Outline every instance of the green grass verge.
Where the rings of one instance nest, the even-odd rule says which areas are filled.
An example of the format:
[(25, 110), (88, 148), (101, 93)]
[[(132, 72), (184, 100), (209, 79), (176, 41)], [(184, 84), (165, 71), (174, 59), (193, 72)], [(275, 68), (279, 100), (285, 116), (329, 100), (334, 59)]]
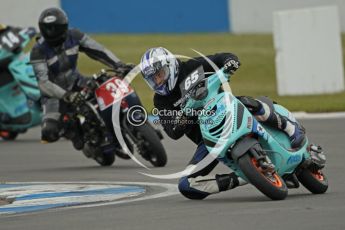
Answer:
[[(321, 112), (338, 111), (345, 111), (345, 92), (329, 95), (297, 96), (278, 96), (276, 90), (275, 63), (274, 61), (275, 55), (272, 35), (247, 35), (215, 34), (205, 34), (191, 34), (171, 35), (167, 34), (143, 35), (93, 35), (92, 37), (114, 52), (119, 58), (126, 62), (139, 63), (142, 54), (149, 48), (159, 46), (165, 47), (175, 53), (190, 56), (199, 56), (191, 49), (195, 49), (204, 54), (212, 54), (218, 52), (232, 52), (239, 56), (242, 64), (240, 69), (234, 76), (231, 82), (231, 87), (235, 95), (247, 95), (254, 96), (265, 95), (270, 97), (293, 111)], [(147, 110), (152, 108), (152, 93), (139, 76), (134, 80), (133, 84)], [(79, 62), (79, 68), (83, 74), (91, 74), (99, 71), (103, 66), (82, 55)], [(342, 41), (345, 45), (345, 36), (342, 36)]]

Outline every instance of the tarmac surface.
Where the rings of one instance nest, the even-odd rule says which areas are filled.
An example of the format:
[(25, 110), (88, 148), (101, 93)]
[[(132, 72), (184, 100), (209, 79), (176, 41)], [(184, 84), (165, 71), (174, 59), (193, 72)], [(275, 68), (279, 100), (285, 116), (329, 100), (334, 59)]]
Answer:
[[(202, 201), (196, 201), (188, 200), (178, 193), (176, 189), (177, 179), (171, 180), (161, 180), (148, 177), (139, 173), (167, 174), (183, 170), (193, 154), (195, 147), (191, 142), (184, 138), (176, 142), (166, 137), (163, 141), (168, 154), (168, 163), (166, 167), (148, 171), (130, 160), (124, 160), (117, 158), (113, 166), (105, 168), (98, 166), (96, 162), (87, 158), (80, 152), (74, 150), (71, 143), (65, 140), (50, 144), (39, 144), (40, 132), (38, 127), (20, 136), (16, 142), (6, 142), (0, 141), (0, 179), (1, 183), (28, 182), (99, 183), (117, 183), (126, 182), (135, 185), (140, 181), (147, 191), (140, 199), (130, 198), (117, 203), (76, 208), (53, 209), (23, 214), (9, 215), (0, 215), (0, 229), (33, 229), (37, 230), (70, 229), (80, 230), (89, 229), (117, 229), (121, 230), (150, 229), (234, 229), (238, 230), (259, 229), (270, 229), (289, 230), (293, 229), (334, 230), (345, 229), (345, 185), (343, 176), (345, 171), (345, 118), (329, 119), (303, 120), (302, 124), (306, 127), (309, 139), (323, 147), (327, 155), (327, 165), (324, 171), (329, 180), (330, 187), (326, 194), (320, 195), (313, 195), (304, 188), (289, 190), (289, 195), (285, 201), (271, 201), (250, 185), (243, 186), (236, 189), (211, 196)], [(218, 166), (216, 172), (228, 172), (227, 168), (223, 166)], [(149, 163), (138, 157), (144, 163), (149, 166)]]

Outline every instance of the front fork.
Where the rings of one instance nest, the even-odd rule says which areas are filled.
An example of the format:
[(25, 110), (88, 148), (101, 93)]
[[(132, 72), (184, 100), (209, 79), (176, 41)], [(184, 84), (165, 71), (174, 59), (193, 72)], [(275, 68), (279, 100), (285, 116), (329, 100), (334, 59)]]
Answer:
[[(133, 149), (133, 150), (141, 155), (142, 155), (142, 147), (141, 147), (143, 143), (141, 142), (144, 142), (133, 133), (135, 132), (132, 127), (129, 127), (127, 119), (127, 116), (128, 110), (122, 110), (121, 113), (122, 113), (120, 118), (121, 120), (121, 128), (125, 139), (127, 139), (127, 144), (129, 144), (133, 147), (128, 149)], [(133, 152), (132, 154), (134, 154)]]
[(262, 148), (258, 143), (257, 145), (256, 145), (249, 149), (249, 152), (251, 155), (258, 163), (263, 172), (274, 172), (275, 170), (275, 166)]

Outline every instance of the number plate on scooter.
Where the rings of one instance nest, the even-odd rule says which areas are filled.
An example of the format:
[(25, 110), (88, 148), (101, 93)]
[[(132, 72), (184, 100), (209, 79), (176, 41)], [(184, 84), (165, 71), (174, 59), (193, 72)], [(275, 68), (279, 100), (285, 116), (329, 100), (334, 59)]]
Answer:
[(10, 30), (0, 35), (0, 47), (1, 49), (5, 49), (6, 51), (11, 52), (15, 51), (16, 49), (20, 47), (20, 46), (24, 40), (22, 36), (17, 32), (13, 30)]
[(106, 109), (112, 105), (120, 101), (125, 97), (130, 94), (134, 92), (134, 91), (126, 81), (116, 77), (113, 77), (107, 81), (102, 84), (95, 92), (96, 97), (100, 110), (102, 111)]

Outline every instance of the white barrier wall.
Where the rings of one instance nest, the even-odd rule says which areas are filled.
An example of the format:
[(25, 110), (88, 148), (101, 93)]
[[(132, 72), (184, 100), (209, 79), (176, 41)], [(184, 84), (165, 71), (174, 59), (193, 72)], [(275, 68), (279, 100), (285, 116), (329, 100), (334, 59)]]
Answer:
[(336, 6), (312, 8), (288, 11), (279, 11), (274, 14), (274, 43), (276, 51), (276, 66), (278, 90), (279, 95), (294, 95), (313, 94), (332, 93), (344, 90), (344, 78), (342, 56), (342, 51), (338, 15), (338, 11)]
[(38, 27), (38, 18), (41, 12), (45, 9), (49, 7), (60, 7), (60, 0), (0, 0), (0, 24), (4, 24), (24, 27), (33, 26)]
[(341, 30), (345, 33), (345, 0), (229, 0), (229, 10), (230, 14), (229, 18), (230, 22), (230, 31), (236, 33), (271, 33), (273, 26), (273, 20), (272, 15), (274, 11), (296, 9), (301, 8), (334, 5), (338, 6), (340, 14), (340, 20)]

